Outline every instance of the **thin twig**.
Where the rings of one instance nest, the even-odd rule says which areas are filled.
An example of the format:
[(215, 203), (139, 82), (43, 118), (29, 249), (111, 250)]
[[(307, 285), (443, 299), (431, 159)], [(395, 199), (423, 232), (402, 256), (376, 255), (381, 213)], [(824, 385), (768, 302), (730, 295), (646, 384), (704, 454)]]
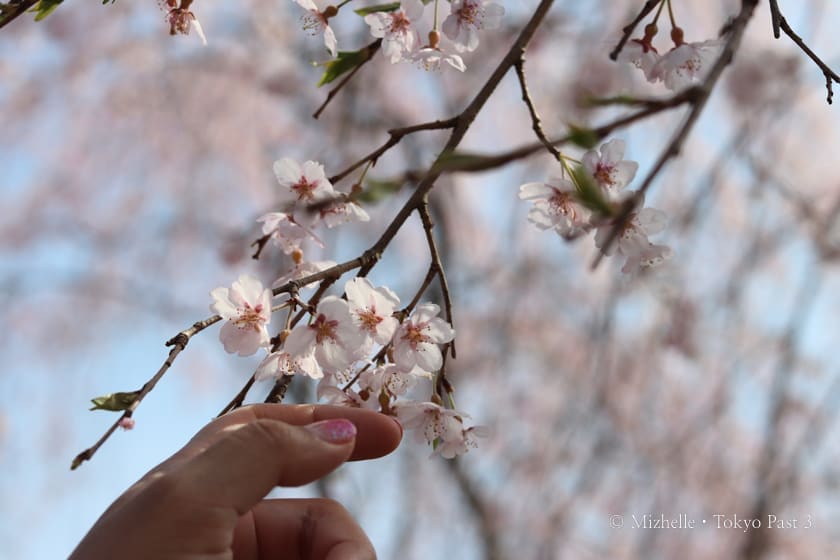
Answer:
[(365, 47), (364, 59), (359, 62), (338, 84), (329, 91), (325, 100), (311, 116), (317, 120), (321, 114), (332, 100), (338, 93), (355, 75), (367, 62), (371, 60), (380, 47), (383, 39), (378, 39)]
[(180, 332), (165, 344), (172, 347), (165, 361), (151, 379), (149, 379), (137, 393), (133, 401), (120, 417), (99, 439), (95, 444), (79, 453), (73, 460), (71, 464), (71, 471), (77, 468), (85, 461), (91, 459), (96, 452), (114, 432), (123, 420), (131, 418), (134, 412), (145, 397), (156, 385), (167, 371), (171, 368), (176, 358), (186, 347), (192, 336), (221, 320), (221, 316), (215, 315), (213, 317), (194, 323), (191, 327)]
[(609, 55), (610, 59), (616, 60), (638, 24), (658, 5), (665, 0), (648, 0), (634, 19), (626, 26), (622, 30), (623, 34), (615, 48), (611, 52)]
[[(445, 272), (434, 235), (434, 224), (429, 210), (428, 197), (426, 197), (422, 205), (418, 208), (430, 253), (431, 259), (431, 268), (436, 272), (439, 282), (443, 299), (445, 315), (448, 322), (454, 328), (452, 299)], [(453, 359), (456, 357), (456, 352), (454, 340), (444, 348), (444, 355), (447, 348), (451, 351)]]
[(40, 0), (11, 0), (5, 4), (4, 11), (0, 12), (0, 29), (27, 11)]
[(522, 98), (528, 109), (531, 118), (533, 130), (538, 139), (553, 156), (559, 161), (562, 157), (559, 150), (549, 141), (544, 132), (542, 127), (541, 120), (534, 104), (527, 85), (526, 76), (524, 67), (525, 61), (525, 54), (523, 51), (515, 64), (515, 70), (520, 86)]
[(771, 0), (770, 4), (772, 25), (775, 38), (780, 38), (780, 29), (816, 64), (823, 73), (826, 80), (826, 84), (827, 96), (826, 100), (828, 104), (832, 104), (833, 100), (833, 92), (832, 83), (836, 83), (840, 84), (840, 76), (836, 73), (811, 50), (806, 44), (803, 39), (794, 32), (780, 11), (776, 1)]
[(452, 128), (457, 124), (458, 118), (449, 118), (451, 119), (433, 121), (401, 128), (392, 129), (388, 131), (389, 139), (381, 146), (335, 175), (329, 177), (329, 181), (334, 184), (341, 180), (356, 169), (367, 163), (374, 165), (382, 155), (400, 142), (404, 136), (420, 131), (429, 130), (436, 130)]

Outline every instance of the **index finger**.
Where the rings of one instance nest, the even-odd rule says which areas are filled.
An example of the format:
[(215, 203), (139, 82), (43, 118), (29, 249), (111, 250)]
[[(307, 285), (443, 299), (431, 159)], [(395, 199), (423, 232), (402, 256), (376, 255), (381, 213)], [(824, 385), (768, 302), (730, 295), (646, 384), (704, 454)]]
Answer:
[(193, 456), (216, 441), (223, 430), (234, 425), (243, 424), (262, 419), (278, 420), (289, 424), (301, 426), (332, 418), (347, 418), (358, 428), (354, 449), (349, 460), (362, 460), (380, 457), (392, 452), (398, 445), (402, 436), (402, 427), (394, 418), (369, 410), (329, 405), (304, 405), (254, 404), (237, 409), (218, 418), (200, 430), (184, 448), (175, 455), (173, 459), (187, 458)]

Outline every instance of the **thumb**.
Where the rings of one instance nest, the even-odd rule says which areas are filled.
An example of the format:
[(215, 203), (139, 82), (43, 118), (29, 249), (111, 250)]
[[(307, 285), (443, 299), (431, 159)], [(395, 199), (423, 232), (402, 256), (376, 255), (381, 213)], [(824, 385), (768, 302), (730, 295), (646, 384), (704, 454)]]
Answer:
[(345, 462), (352, 453), (357, 430), (352, 421), (335, 417), (301, 427), (270, 419), (259, 419), (225, 428), (218, 440), (183, 464), (175, 475), (181, 488), (188, 498), (196, 498), (199, 503), (235, 508), (240, 515), (249, 510), (276, 486), (298, 486), (321, 478)]

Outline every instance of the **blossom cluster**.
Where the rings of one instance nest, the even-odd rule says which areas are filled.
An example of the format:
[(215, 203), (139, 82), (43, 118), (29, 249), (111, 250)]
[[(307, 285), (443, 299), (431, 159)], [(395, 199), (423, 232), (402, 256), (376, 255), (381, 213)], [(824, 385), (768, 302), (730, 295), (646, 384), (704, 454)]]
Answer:
[[(373, 36), (382, 40), (381, 49), (393, 64), (403, 61), (415, 63), (428, 70), (437, 70), (444, 63), (462, 72), (466, 67), (459, 53), (474, 51), (479, 46), (479, 30), (498, 28), (505, 9), (498, 3), (491, 0), (449, 0), (450, 12), (443, 21), (441, 29), (457, 53), (449, 52), (441, 45), (441, 36), (436, 24), (424, 37), (419, 28), (424, 15), (425, 5), (421, 0), (404, 0), (398, 3), (381, 5), (370, 10), (360, 10)], [(336, 37), (329, 20), (338, 14), (339, 8), (328, 0), (293, 0), (307, 11), (302, 18), (304, 29), (314, 34), (323, 33), (325, 46), (334, 58), (338, 52)], [(437, 12), (438, 2), (431, 8)]]
[[(582, 156), (578, 175), (566, 172), (567, 166), (563, 162), (564, 176), (520, 185), (519, 198), (533, 202), (527, 218), (540, 230), (552, 230), (568, 240), (596, 229), (595, 244), (605, 255), (621, 254), (626, 260), (621, 272), (631, 275), (656, 266), (673, 256), (669, 247), (652, 243), (648, 237), (665, 230), (667, 216), (660, 210), (644, 207), (643, 198), (615, 233), (622, 203), (636, 194), (626, 188), (635, 176), (639, 164), (624, 159), (625, 144), (623, 140), (614, 139), (600, 146), (599, 150), (590, 150)], [(593, 197), (602, 204), (592, 204)], [(587, 188), (595, 191), (587, 193)]]
[(662, 56), (652, 43), (658, 31), (656, 24), (652, 23), (645, 27), (645, 35), (640, 39), (632, 39), (625, 46), (619, 56), (620, 61), (632, 63), (643, 72), (647, 80), (652, 83), (661, 82), (671, 91), (680, 90), (695, 84), (704, 77), (710, 66), (719, 56), (724, 43), (719, 39), (688, 43), (684, 41), (682, 28), (676, 27), (672, 28), (671, 37), (674, 46)]
[[(455, 331), (448, 322), (439, 317), (440, 307), (431, 303), (420, 303), (401, 310), (399, 297), (386, 286), (374, 286), (367, 278), (358, 277), (345, 282), (343, 297), (332, 295), (321, 298), (313, 308), (289, 297), (277, 305), (289, 309), (286, 327), (272, 340), (269, 334), (274, 294), (253, 276), (243, 275), (229, 287), (219, 287), (211, 291), (211, 310), (225, 321), (220, 331), (220, 339), (227, 352), (249, 357), (262, 349), (267, 353), (253, 374), (256, 380), (292, 376), (303, 376), (319, 381), (317, 395), (329, 403), (371, 409), (397, 416), (406, 428), (417, 430), (419, 439), (424, 439), (435, 446), (435, 453), (450, 457), (466, 452), (485, 431), (480, 427), (465, 427), (463, 423), (467, 415), (442, 406), (436, 402), (417, 402), (403, 398), (421, 380), (430, 380), (442, 368), (444, 361), (440, 346), (454, 341)], [(286, 254), (291, 255), (294, 267), (276, 280), (275, 287), (333, 266), (332, 261), (304, 261), (303, 243), (308, 240), (323, 245), (312, 229), (321, 222), (330, 227), (353, 220), (368, 221), (367, 213), (350, 197), (335, 190), (320, 163), (314, 161), (298, 162), (284, 157), (273, 165), (280, 188), (279, 199), (284, 211), (272, 212), (258, 218), (265, 236)], [(305, 307), (310, 317), (291, 327), (292, 313), (297, 306)]]

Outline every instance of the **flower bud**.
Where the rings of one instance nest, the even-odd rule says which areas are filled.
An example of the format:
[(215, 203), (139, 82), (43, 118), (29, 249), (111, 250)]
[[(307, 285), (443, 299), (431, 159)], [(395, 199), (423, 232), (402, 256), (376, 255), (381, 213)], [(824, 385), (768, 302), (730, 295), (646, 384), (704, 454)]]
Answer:
[(684, 44), (684, 34), (683, 30), (679, 27), (673, 27), (671, 31), (671, 38), (675, 45), (678, 47)]
[(429, 47), (433, 48), (438, 48), (440, 37), (439, 31), (433, 30), (428, 33), (429, 43)]
[(296, 265), (300, 265), (303, 260), (304, 254), (303, 256), (303, 252), (300, 248), (296, 248), (292, 251), (291, 256), (293, 261)]

